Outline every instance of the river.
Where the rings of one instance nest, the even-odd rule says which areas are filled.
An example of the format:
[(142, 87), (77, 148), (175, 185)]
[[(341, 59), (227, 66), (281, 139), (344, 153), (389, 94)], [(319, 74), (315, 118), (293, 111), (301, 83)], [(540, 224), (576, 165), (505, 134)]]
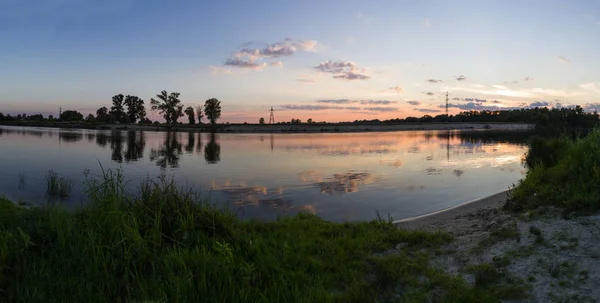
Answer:
[[(240, 217), (270, 220), (300, 212), (312, 212), (329, 221), (372, 220), (379, 213), (397, 220), (430, 213), (505, 190), (524, 176), (525, 172), (521, 160), (527, 148), (525, 144), (529, 134), (524, 132), (458, 131), (409, 131), (353, 133), (279, 134), (217, 134), (177, 132), (78, 130), (46, 128), (0, 126), (0, 193), (12, 200), (35, 205), (51, 203), (74, 209), (86, 202), (83, 183), (85, 170), (89, 170), (89, 177), (99, 177), (101, 170), (122, 168), (131, 191), (145, 178), (156, 178), (162, 175), (174, 178), (178, 185), (198, 191), (211, 203), (235, 210)], [(73, 183), (71, 195), (63, 200), (46, 197), (46, 175), (50, 169)]]

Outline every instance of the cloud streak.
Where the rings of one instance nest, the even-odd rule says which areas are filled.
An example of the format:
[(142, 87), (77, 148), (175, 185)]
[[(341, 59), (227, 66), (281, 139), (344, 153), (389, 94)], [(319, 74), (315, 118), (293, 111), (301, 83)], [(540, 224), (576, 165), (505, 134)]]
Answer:
[(413, 100), (414, 101), (407, 101), (407, 103), (414, 106), (418, 106), (422, 104), (421, 102)]
[(443, 80), (432, 79), (428, 79), (427, 81), (426, 79), (426, 82), (435, 83), (443, 83)]
[(333, 74), (333, 79), (354, 80), (366, 80), (372, 78), (365, 74), (365, 69), (359, 69), (355, 63), (348, 61), (330, 61), (321, 62), (319, 65), (312, 67), (320, 72)]
[(443, 111), (438, 109), (422, 108), (415, 108), (412, 110), (424, 113), (439, 113)]
[(397, 93), (401, 93), (403, 91), (402, 87), (398, 86), (393, 86), (395, 87), (391, 87), (388, 89), (396, 91)]
[[(318, 42), (314, 40), (294, 41), (291, 39), (285, 39), (284, 41), (270, 44), (262, 48), (242, 48), (237, 51), (233, 52), (232, 56), (225, 61), (224, 65), (234, 67), (256, 69), (261, 69), (267, 66), (279, 67), (283, 67), (283, 61), (269, 62), (262, 62), (266, 59), (273, 59), (292, 55), (297, 52), (301, 51), (310, 52), (315, 51)], [(246, 43), (242, 46), (248, 46), (252, 43)]]
[(558, 56), (558, 59), (563, 62), (565, 63), (569, 63), (571, 62), (570, 59), (566, 58), (567, 57), (560, 55), (562, 56)]
[(461, 81), (466, 80), (466, 77), (463, 75), (461, 75), (457, 77), (456, 78), (457, 81)]

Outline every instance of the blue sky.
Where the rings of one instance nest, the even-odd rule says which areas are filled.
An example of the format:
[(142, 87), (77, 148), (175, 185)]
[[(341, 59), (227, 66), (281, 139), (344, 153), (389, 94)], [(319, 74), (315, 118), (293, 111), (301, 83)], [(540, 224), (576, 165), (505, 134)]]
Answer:
[(47, 0), (0, 0), (0, 111), (7, 113), (35, 112), (56, 113), (59, 106), (88, 113), (109, 104), (112, 95), (120, 93), (137, 95), (147, 101), (162, 89), (180, 92), (184, 105), (199, 105), (212, 96), (223, 102), (223, 120), (232, 122), (255, 121), (262, 116), (268, 118), (267, 108), (278, 108), (276, 116), (280, 121), (295, 118), (333, 121), (431, 115), (439, 114), (446, 90), (450, 95), (452, 112), (469, 109), (529, 106), (536, 104), (559, 106), (579, 104), (591, 109), (598, 107), (600, 92), (600, 3), (592, 1), (270, 1)]

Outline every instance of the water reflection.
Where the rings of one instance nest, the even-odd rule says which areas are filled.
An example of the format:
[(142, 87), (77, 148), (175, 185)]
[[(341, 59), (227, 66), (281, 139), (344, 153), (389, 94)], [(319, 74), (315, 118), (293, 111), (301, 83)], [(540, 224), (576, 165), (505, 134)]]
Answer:
[(163, 169), (168, 168), (175, 168), (179, 167), (179, 163), (181, 156), (183, 153), (183, 148), (177, 137), (177, 133), (173, 132), (165, 132), (165, 138), (164, 143), (157, 149), (151, 149), (150, 156), (150, 161), (157, 163), (155, 164)]
[(134, 131), (128, 131), (127, 144), (127, 150), (124, 156), (126, 162), (138, 161), (143, 158), (146, 142), (146, 137), (143, 131), (138, 132)]
[(320, 192), (330, 195), (336, 194), (345, 194), (357, 192), (359, 191), (359, 185), (363, 185), (372, 184), (379, 179), (369, 172), (357, 172), (351, 171), (339, 174), (334, 174), (324, 180), (319, 172), (313, 171), (306, 171), (299, 174), (303, 182), (310, 182), (315, 186), (320, 189)]
[[(83, 138), (83, 134), (79, 132), (64, 131), (60, 131), (59, 134), (59, 142), (74, 143), (75, 143), (82, 140)], [(42, 132), (37, 132), (33, 134), (37, 135), (35, 136), (42, 136)]]
[(220, 161), (221, 147), (217, 140), (218, 139), (215, 133), (211, 133), (209, 138), (209, 142), (204, 148), (204, 155), (205, 161), (209, 164), (215, 164), (219, 162)]

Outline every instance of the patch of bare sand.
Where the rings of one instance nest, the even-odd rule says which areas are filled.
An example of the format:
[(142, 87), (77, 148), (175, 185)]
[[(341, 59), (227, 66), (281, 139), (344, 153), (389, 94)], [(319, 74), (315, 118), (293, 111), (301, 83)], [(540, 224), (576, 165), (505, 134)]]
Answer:
[(500, 267), (510, 276), (519, 278), (531, 286), (530, 298), (510, 302), (593, 302), (600, 301), (600, 215), (568, 218), (563, 218), (559, 210), (551, 208), (540, 209), (524, 214), (513, 214), (500, 209), (507, 196), (506, 192), (452, 210), (414, 220), (402, 221), (396, 223), (399, 228), (416, 229), (447, 232), (455, 237), (454, 241), (447, 245), (442, 252), (435, 255), (432, 261), (436, 266), (454, 275), (461, 275), (468, 282), (475, 283), (475, 278), (467, 269), (478, 264), (489, 264)]

